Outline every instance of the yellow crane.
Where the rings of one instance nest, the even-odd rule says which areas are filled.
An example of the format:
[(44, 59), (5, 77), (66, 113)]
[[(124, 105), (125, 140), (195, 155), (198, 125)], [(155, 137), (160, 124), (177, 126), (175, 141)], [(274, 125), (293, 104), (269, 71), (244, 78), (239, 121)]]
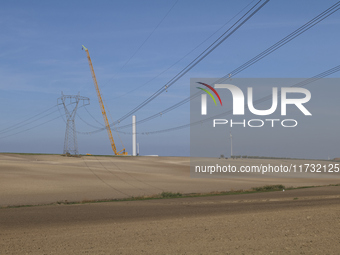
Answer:
[(124, 147), (122, 150), (118, 151), (117, 151), (110, 126), (105, 109), (103, 101), (101, 95), (100, 91), (95, 74), (91, 59), (89, 53), (88, 49), (83, 45), (82, 46), (85, 51), (87, 55), (88, 60), (92, 76), (97, 94), (103, 117), (108, 134), (113, 151), (115, 155), (127, 155), (127, 153)]

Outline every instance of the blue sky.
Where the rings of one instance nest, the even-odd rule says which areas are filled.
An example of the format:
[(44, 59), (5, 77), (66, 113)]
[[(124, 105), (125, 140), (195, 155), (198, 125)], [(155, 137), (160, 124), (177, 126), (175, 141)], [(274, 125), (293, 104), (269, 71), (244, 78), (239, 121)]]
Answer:
[[(199, 47), (194, 49), (252, 1), (197, 1), (189, 0), (169, 1), (3, 1), (0, 13), (0, 117), (0, 152), (29, 152), (62, 153), (66, 123), (60, 118), (38, 127), (32, 128), (59, 116), (63, 109), (53, 108), (53, 113), (39, 120), (10, 131), (4, 129), (12, 126), (56, 105), (61, 93), (72, 95), (79, 94), (90, 98), (91, 102), (87, 109), (96, 120), (103, 124), (99, 106), (85, 52), (81, 50), (81, 44), (85, 45), (89, 50), (102, 94), (113, 120), (121, 117), (166, 83), (229, 27), (235, 20), (225, 26)], [(301, 0), (277, 1), (272, 0), (241, 28), (165, 93), (136, 113), (138, 119), (142, 119), (162, 110), (189, 96), (190, 77), (222, 77), (337, 2)], [(338, 50), (340, 15), (338, 11), (296, 39), (241, 73), (237, 77), (261, 78), (266, 77), (279, 78), (284, 77), (307, 78), (338, 65), (340, 54)], [(176, 155), (189, 156), (189, 128), (177, 131), (153, 135), (138, 135), (141, 154)], [(138, 126), (138, 132), (148, 132), (189, 123), (189, 103), (167, 114)], [(89, 135), (78, 134), (79, 153), (113, 154), (105, 131)], [(96, 130), (80, 119), (94, 126), (100, 126), (84, 108), (80, 108), (76, 120), (77, 131), (86, 132)], [(128, 152), (131, 153), (131, 135), (121, 134), (122, 141)], [(122, 146), (116, 133), (114, 134), (118, 150)], [(187, 56), (171, 68), (167, 69), (187, 54)], [(129, 118), (119, 125), (131, 123)]]

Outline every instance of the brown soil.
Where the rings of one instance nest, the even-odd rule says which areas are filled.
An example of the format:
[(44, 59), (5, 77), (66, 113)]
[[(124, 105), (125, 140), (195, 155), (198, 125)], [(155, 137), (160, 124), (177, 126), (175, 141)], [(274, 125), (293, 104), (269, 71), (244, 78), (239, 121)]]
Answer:
[(282, 184), (288, 186), (323, 185), (339, 183), (339, 179), (276, 178), (256, 179), (194, 179), (189, 176), (189, 158), (164, 158), (160, 157), (118, 158), (94, 157), (70, 158), (55, 156), (0, 154), (0, 208), (0, 254), (340, 254), (340, 186), (332, 186), (240, 195), (137, 201), (96, 203), (68, 205), (64, 204), (58, 205), (10, 208), (3, 208), (10, 205), (53, 203), (57, 201), (76, 201), (156, 194), (165, 191), (188, 193), (193, 192), (206, 192), (236, 189), (244, 189), (271, 184)]
[(59, 205), (0, 209), (1, 232), (0, 237), (1, 254), (339, 254), (340, 246), (339, 238), (340, 218), (340, 186), (335, 187), (324, 187), (276, 192), (239, 195), (156, 200), (70, 205)]
[[(111, 199), (158, 194), (164, 191), (186, 193), (205, 193), (215, 191), (224, 191), (244, 189), (266, 185), (282, 184), (287, 187), (294, 186), (324, 185), (340, 183), (340, 174), (336, 173), (326, 178), (308, 178), (307, 173), (298, 178), (293, 174), (287, 178), (273, 177), (253, 178), (250, 174), (240, 178), (190, 178), (189, 167), (191, 159), (184, 157), (109, 157), (87, 156), (81, 158), (67, 157), (56, 155), (30, 155), (0, 154), (0, 206), (54, 203), (58, 201), (82, 201), (100, 199)], [(256, 164), (264, 162), (286, 164), (285, 160), (259, 160), (241, 159), (232, 161), (233, 164)], [(296, 160), (294, 164), (302, 164), (306, 161)], [(315, 177), (315, 173), (308, 176)]]

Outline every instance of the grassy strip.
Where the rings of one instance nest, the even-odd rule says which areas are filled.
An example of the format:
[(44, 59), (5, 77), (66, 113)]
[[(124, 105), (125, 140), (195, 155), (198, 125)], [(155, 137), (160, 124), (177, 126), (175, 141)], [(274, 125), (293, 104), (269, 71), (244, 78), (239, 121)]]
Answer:
[[(225, 191), (204, 193), (192, 193), (184, 194), (177, 192), (178, 193), (168, 192), (161, 192), (163, 193), (147, 196), (141, 196), (133, 197), (118, 199), (108, 199), (88, 200), (84, 200), (79, 202), (60, 201), (53, 203), (48, 204), (28, 205), (3, 206), (0, 209), (14, 208), (29, 207), (43, 206), (58, 205), (64, 205), (85, 204), (96, 203), (113, 202), (136, 201), (150, 200), (159, 199), (180, 198), (201, 197), (217, 196), (234, 195), (244, 194), (259, 193), (278, 191), (287, 190), (292, 190), (310, 188), (324, 187), (333, 186), (340, 186), (340, 184), (333, 184), (317, 186), (286, 187), (283, 185), (280, 184), (276, 185), (267, 185), (259, 187), (254, 187), (248, 190), (242, 190), (244, 189), (234, 191), (234, 190), (229, 191)], [(297, 197), (293, 200), (298, 199)]]
[(265, 186), (258, 187), (252, 188), (252, 189), (259, 192), (275, 191), (281, 190), (284, 190), (285, 188), (285, 186), (283, 185), (267, 185)]

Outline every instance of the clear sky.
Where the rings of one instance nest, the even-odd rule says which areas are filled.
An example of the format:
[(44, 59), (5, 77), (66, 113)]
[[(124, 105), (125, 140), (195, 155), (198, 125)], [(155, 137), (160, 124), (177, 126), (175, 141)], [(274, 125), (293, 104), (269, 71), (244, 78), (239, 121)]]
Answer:
[[(55, 107), (61, 94), (88, 96), (92, 103), (84, 108), (79, 108), (76, 120), (77, 131), (89, 132), (103, 126), (103, 120), (87, 60), (82, 44), (89, 49), (100, 88), (108, 110), (113, 120), (120, 118), (160, 88), (223, 33), (235, 20), (221, 27), (253, 1), (219, 0), (209, 1), (197, 0), (93, 1), (1, 1), (0, 18), (0, 152), (25, 152), (62, 153), (66, 125), (62, 118), (57, 118), (64, 111), (62, 106)], [(235, 33), (166, 92), (136, 113), (137, 119), (143, 119), (168, 107), (189, 96), (191, 78), (204, 78), (224, 76), (337, 2), (332, 0), (321, 1), (313, 0), (271, 0)], [(280, 78), (285, 77), (308, 78), (340, 64), (339, 40), (340, 10), (286, 45), (236, 76), (250, 78)], [(176, 131), (151, 135), (138, 135), (141, 155), (153, 154), (174, 156), (179, 155), (188, 156), (190, 152), (189, 139), (189, 128)], [(143, 133), (182, 125), (190, 122), (189, 103), (177, 109), (138, 126), (137, 131)], [(113, 154), (106, 131), (90, 134), (78, 134), (79, 153)], [(124, 146), (131, 154), (131, 134), (120, 134)], [(22, 122), (50, 108), (52, 109), (27, 122)], [(123, 148), (116, 133), (114, 135), (118, 149)], [(248, 154), (262, 155), (268, 152), (257, 150)], [(131, 123), (130, 117), (117, 126)], [(329, 77), (340, 77), (336, 74)], [(131, 132), (130, 128), (123, 131)]]

